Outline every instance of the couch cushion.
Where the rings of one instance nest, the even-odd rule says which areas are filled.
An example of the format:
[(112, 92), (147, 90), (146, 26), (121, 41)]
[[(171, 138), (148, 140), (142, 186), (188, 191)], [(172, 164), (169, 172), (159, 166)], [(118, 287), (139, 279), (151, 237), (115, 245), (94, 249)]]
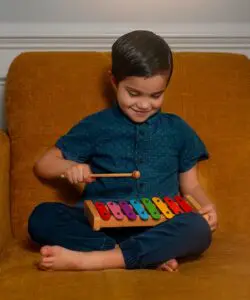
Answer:
[(250, 287), (249, 283), (250, 273), (249, 267), (250, 263), (250, 243), (247, 235), (228, 235), (220, 234), (215, 236), (214, 242), (209, 250), (198, 260), (181, 263), (178, 273), (170, 273), (161, 271), (147, 270), (128, 271), (124, 270), (116, 270), (89, 272), (50, 272), (38, 271), (33, 264), (39, 257), (37, 253), (26, 250), (18, 245), (14, 245), (9, 248), (4, 261), (1, 265), (0, 278), (1, 299), (21, 300), (34, 299), (38, 300), (63, 299), (117, 299), (122, 300), (155, 299), (159, 300), (163, 299), (188, 300), (198, 299), (209, 300), (213, 299), (242, 300), (250, 300)]
[[(26, 53), (16, 58), (10, 68), (7, 79), (6, 92), (8, 129), (11, 141), (11, 218), (15, 236), (24, 239), (26, 235), (27, 219), (34, 206), (43, 201), (65, 201), (73, 204), (80, 193), (61, 180), (48, 183), (37, 179), (32, 172), (32, 168), (37, 158), (74, 124), (87, 115), (108, 106), (112, 97), (110, 87), (107, 83), (107, 71), (110, 65), (109, 55), (104, 53), (61, 53), (52, 52), (48, 53)], [(249, 197), (249, 193), (245, 187), (248, 183), (249, 164), (246, 163), (250, 149), (250, 129), (249, 108), (250, 82), (249, 61), (245, 56), (232, 54), (176, 53), (174, 57), (174, 74), (167, 92), (163, 110), (179, 114), (194, 127), (206, 144), (211, 155), (211, 161), (202, 164), (200, 173), (208, 193), (218, 205), (222, 230), (247, 230), (249, 222), (250, 205), (245, 206), (244, 198)], [(237, 207), (241, 207), (242, 217), (238, 218)]]

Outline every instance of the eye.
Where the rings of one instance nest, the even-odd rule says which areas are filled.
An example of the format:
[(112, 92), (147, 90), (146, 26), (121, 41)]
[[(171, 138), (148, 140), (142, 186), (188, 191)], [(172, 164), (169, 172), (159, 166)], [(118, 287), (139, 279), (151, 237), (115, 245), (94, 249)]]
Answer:
[(131, 91), (127, 90), (128, 93), (130, 97), (138, 97), (139, 95), (139, 93), (134, 91)]
[(162, 94), (163, 93), (157, 93), (159, 94), (155, 94), (151, 95), (151, 98), (156, 99), (160, 98)]

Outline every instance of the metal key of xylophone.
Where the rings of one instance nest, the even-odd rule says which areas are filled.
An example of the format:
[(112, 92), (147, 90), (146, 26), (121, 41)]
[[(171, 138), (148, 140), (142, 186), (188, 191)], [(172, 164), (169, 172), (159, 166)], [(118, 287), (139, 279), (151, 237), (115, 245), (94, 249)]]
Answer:
[(179, 205), (185, 213), (186, 212), (192, 212), (193, 210), (192, 206), (185, 200), (180, 196), (176, 195), (178, 196), (175, 196), (174, 198)]
[(153, 219), (158, 220), (162, 217), (161, 216), (159, 212), (151, 200), (147, 198), (142, 198), (141, 201), (144, 205), (148, 212), (151, 216)]
[(174, 214), (178, 214), (183, 213), (183, 211), (180, 207), (177, 202), (172, 200), (172, 199), (168, 197), (165, 197), (163, 198), (166, 203), (170, 209)]
[(116, 203), (112, 201), (108, 201), (110, 202), (107, 202), (107, 205), (111, 212), (117, 220), (123, 220), (124, 216), (124, 215), (121, 210), (120, 206)]
[(141, 219), (145, 221), (149, 219), (149, 215), (148, 214), (141, 203), (139, 201), (135, 200), (131, 200), (129, 201), (131, 205), (134, 209), (135, 211)]
[(167, 219), (172, 219), (175, 215), (171, 212), (166, 204), (158, 197), (153, 197), (152, 200), (153, 202), (160, 211)]
[(110, 219), (111, 215), (109, 211), (102, 202), (98, 202), (98, 201), (94, 203), (94, 204), (98, 211), (100, 215), (103, 220), (108, 221)]
[(137, 216), (130, 205), (125, 201), (121, 201), (120, 203), (119, 201), (119, 204), (123, 213), (128, 217), (128, 219), (133, 221), (136, 220)]

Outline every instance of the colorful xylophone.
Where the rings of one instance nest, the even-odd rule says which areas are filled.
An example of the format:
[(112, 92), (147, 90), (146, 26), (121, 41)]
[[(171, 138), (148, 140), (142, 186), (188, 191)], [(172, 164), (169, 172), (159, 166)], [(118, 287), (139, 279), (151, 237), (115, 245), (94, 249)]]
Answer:
[(200, 208), (199, 204), (190, 196), (180, 197), (182, 196), (175, 196), (174, 200), (168, 197), (158, 198), (160, 197), (154, 197), (151, 199), (143, 198), (139, 201), (135, 200), (115, 202), (110, 201), (105, 204), (99, 201), (93, 202), (89, 200), (84, 201), (84, 211), (94, 231), (102, 228), (115, 227), (126, 227), (149, 226), (154, 226), (172, 218), (178, 214), (194, 211)]

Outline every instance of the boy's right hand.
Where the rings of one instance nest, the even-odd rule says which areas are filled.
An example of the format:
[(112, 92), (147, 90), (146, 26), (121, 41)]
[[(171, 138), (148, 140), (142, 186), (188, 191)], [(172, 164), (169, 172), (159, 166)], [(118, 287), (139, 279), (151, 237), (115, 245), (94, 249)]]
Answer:
[(87, 164), (75, 164), (67, 169), (63, 174), (63, 177), (68, 179), (69, 182), (73, 184), (84, 183), (91, 183), (95, 181), (96, 179), (90, 176), (92, 173), (92, 172), (89, 165)]

